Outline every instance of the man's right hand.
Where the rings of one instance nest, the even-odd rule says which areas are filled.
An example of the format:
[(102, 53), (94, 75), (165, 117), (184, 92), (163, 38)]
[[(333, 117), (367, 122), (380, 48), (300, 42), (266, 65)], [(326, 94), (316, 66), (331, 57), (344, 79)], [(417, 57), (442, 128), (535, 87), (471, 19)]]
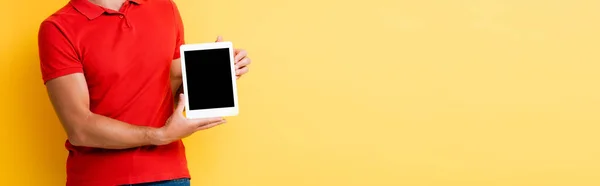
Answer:
[(155, 145), (163, 145), (168, 144), (172, 142), (186, 137), (192, 134), (197, 131), (211, 128), (221, 124), (226, 123), (225, 119), (221, 117), (215, 118), (193, 119), (187, 119), (183, 114), (184, 109), (185, 97), (180, 93), (178, 104), (176, 108), (171, 116), (167, 121), (165, 125), (157, 130), (157, 141), (151, 143)]

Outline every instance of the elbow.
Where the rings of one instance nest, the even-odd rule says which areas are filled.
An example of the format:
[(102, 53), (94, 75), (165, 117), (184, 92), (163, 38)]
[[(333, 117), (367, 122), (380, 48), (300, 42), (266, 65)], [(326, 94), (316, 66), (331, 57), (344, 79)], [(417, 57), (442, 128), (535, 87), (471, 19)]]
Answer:
[(95, 145), (92, 142), (90, 134), (88, 133), (88, 129), (86, 129), (86, 126), (89, 126), (90, 120), (92, 119), (90, 114), (84, 119), (79, 121), (75, 121), (72, 125), (67, 125), (66, 129), (68, 140), (73, 146), (79, 146), (92, 147)]
[(76, 138), (70, 137), (69, 136), (68, 140), (71, 145), (76, 146), (85, 146), (83, 142), (83, 141), (80, 140)]
[(69, 133), (68, 134), (68, 141), (74, 146), (83, 146), (90, 147), (91, 145), (88, 141), (86, 135), (82, 132), (78, 131), (74, 131)]

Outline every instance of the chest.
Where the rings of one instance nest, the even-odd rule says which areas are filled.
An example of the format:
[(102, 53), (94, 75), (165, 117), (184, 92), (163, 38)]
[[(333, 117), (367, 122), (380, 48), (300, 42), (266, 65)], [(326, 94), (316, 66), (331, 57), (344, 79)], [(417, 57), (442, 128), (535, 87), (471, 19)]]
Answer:
[(96, 85), (116, 83), (121, 81), (125, 78), (143, 78), (156, 75), (169, 70), (171, 61), (176, 48), (177, 30), (174, 17), (167, 13), (159, 13), (147, 12), (141, 7), (132, 7), (123, 14), (105, 14), (91, 21), (86, 25), (82, 25), (82, 30), (83, 34), (78, 39), (79, 53), (83, 64), (84, 72), (90, 88)]

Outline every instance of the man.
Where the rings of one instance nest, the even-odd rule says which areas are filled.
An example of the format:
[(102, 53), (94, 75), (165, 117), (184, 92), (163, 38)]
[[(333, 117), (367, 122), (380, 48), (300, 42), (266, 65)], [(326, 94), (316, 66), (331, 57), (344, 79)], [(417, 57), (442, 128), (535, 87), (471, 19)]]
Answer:
[[(183, 25), (177, 8), (172, 0), (71, 0), (68, 4), (45, 20), (40, 26), (39, 37), (39, 49), (42, 74), (50, 99), (68, 137), (65, 145), (69, 152), (67, 163), (67, 186), (157, 185), (189, 185), (189, 174), (183, 145), (181, 139), (190, 135), (197, 131), (206, 129), (225, 123), (224, 118), (216, 118), (196, 120), (186, 119), (183, 115), (183, 97), (179, 94), (175, 94), (182, 84), (179, 54), (179, 46), (184, 43)], [(236, 72), (238, 78), (247, 72), (250, 60), (244, 50), (235, 50)], [(174, 102), (177, 98), (179, 102), (173, 112)], [(217, 41), (223, 40), (219, 36)]]

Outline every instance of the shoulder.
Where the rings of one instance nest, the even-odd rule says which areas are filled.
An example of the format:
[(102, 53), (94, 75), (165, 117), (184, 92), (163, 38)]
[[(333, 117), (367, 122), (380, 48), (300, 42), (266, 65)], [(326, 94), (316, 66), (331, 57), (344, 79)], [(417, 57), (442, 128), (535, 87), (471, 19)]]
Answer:
[(69, 3), (67, 3), (67, 4), (46, 18), (42, 23), (42, 25), (47, 24), (63, 25), (73, 23), (77, 21), (85, 20), (86, 18), (85, 16), (80, 13)]
[(39, 31), (41, 33), (50, 30), (55, 30), (57, 29), (64, 33), (67, 29), (80, 24), (84, 21), (88, 21), (86, 17), (75, 9), (69, 2), (67, 4), (49, 16), (41, 22)]
[(176, 4), (173, 0), (140, 0), (143, 1), (147, 4), (151, 5), (151, 7), (155, 7), (153, 9), (157, 11), (164, 12), (170, 14), (167, 16), (173, 16), (173, 15), (177, 18), (179, 18), (180, 17), (178, 8)]
[(169, 10), (169, 12), (175, 11), (173, 12), (178, 13), (178, 9), (176, 3), (172, 0), (142, 0), (140, 1), (145, 1), (145, 3), (150, 4), (154, 7), (160, 7), (161, 10)]
[(142, 1), (145, 3), (159, 6), (170, 7), (175, 5), (175, 2), (172, 0), (139, 0)]

